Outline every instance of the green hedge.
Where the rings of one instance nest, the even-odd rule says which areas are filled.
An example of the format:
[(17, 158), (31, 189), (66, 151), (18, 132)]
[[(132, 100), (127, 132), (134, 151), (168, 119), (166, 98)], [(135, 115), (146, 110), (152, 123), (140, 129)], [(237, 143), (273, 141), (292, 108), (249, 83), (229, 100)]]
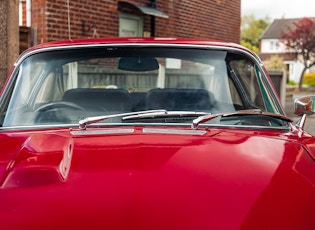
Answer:
[(313, 86), (315, 86), (315, 72), (308, 72), (310, 73), (306, 73), (304, 74), (303, 83), (304, 85)]

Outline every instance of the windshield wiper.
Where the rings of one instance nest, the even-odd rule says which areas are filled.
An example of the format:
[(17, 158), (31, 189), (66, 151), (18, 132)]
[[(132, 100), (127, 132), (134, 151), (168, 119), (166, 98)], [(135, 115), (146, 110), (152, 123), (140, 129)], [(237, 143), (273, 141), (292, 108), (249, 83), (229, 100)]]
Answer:
[(109, 115), (100, 116), (88, 117), (84, 119), (79, 121), (79, 127), (81, 130), (85, 130), (87, 125), (90, 124), (96, 123), (110, 118), (121, 117), (136, 115), (145, 114), (152, 115), (158, 113), (158, 114), (167, 113), (167, 111), (165, 110), (148, 110), (146, 111), (140, 111), (134, 112), (124, 113)]
[(262, 110), (258, 109), (252, 109), (248, 110), (241, 110), (229, 113), (210, 114), (202, 116), (199, 117), (193, 120), (192, 125), (192, 129), (197, 129), (199, 124), (209, 121), (218, 117), (224, 117), (237, 116), (256, 115), (271, 117), (285, 121), (289, 122), (293, 122), (293, 120), (285, 116), (280, 114), (276, 114), (268, 112), (263, 112)]
[(147, 118), (166, 117), (180, 117), (195, 116), (199, 116), (192, 121), (192, 129), (197, 129), (200, 124), (209, 121), (218, 117), (242, 116), (249, 115), (256, 115), (272, 117), (278, 119), (289, 122), (293, 122), (293, 120), (285, 116), (280, 114), (276, 114), (268, 112), (264, 112), (258, 109), (245, 110), (241, 110), (229, 113), (212, 114), (204, 112), (180, 111), (169, 111), (161, 109), (162, 110), (152, 110), (124, 113), (109, 115), (89, 117), (79, 121), (79, 127), (82, 131), (86, 129), (87, 125), (99, 122), (108, 119), (118, 117), (122, 117), (122, 120), (127, 120)]
[(210, 113), (203, 112), (185, 111), (162, 111), (164, 112), (149, 113), (141, 114), (129, 115), (122, 118), (122, 120), (129, 120), (138, 119), (153, 118), (157, 118), (174, 117), (189, 117), (193, 116), (193, 117), (206, 115)]

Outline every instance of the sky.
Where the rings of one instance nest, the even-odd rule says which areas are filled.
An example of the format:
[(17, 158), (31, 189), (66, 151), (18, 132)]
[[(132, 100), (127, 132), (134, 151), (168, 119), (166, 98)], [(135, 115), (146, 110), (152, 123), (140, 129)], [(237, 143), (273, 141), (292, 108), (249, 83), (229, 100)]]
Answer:
[(241, 15), (249, 15), (253, 14), (256, 19), (263, 19), (267, 17), (267, 16), (271, 19), (292, 18), (315, 17), (315, 0), (241, 0)]

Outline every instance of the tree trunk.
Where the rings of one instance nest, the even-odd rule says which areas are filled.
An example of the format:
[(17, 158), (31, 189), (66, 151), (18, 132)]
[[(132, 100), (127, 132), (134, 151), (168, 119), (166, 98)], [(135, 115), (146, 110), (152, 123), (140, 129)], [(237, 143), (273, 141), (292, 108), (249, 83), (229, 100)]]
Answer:
[(299, 86), (299, 91), (303, 90), (302, 89), (302, 87), (304, 76), (305, 71), (310, 67), (304, 67), (300, 77), (299, 84), (298, 88)]

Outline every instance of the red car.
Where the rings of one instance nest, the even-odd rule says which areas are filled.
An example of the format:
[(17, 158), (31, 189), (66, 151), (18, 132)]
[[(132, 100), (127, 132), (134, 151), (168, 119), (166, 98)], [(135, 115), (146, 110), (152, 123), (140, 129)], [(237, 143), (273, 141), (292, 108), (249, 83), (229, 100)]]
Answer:
[(0, 228), (4, 230), (17, 229), (232, 229), (315, 229), (315, 138), (303, 130), (306, 114), (314, 112), (313, 97), (305, 97), (296, 101), (296, 114), (304, 115), (296, 125), (287, 117), (262, 62), (250, 51), (236, 44), (203, 40), (155, 38), (117, 38), (68, 41), (50, 43), (31, 48), (18, 58), (1, 93), (0, 104), (1, 125), (0, 132)]

